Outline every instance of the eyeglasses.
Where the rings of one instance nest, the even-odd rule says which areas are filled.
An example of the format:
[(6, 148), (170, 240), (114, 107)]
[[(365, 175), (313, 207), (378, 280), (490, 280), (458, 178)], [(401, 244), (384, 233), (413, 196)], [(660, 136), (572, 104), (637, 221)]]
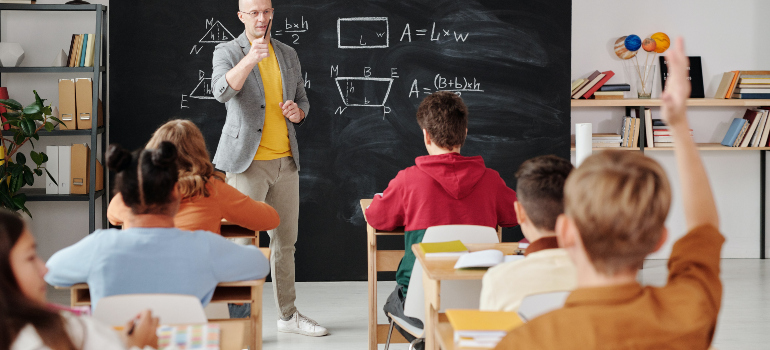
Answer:
[(238, 12), (249, 16), (252, 18), (257, 18), (260, 14), (264, 16), (265, 17), (270, 17), (273, 13), (275, 8), (271, 8), (269, 9), (259, 11), (255, 11), (247, 12), (240, 11)]

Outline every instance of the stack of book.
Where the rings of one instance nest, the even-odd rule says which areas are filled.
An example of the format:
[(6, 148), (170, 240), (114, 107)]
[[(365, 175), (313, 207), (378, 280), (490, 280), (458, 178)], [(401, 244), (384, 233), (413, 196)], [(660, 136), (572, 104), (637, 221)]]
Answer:
[(612, 133), (593, 133), (592, 136), (592, 148), (617, 148), (621, 147), (622, 137), (620, 134)]
[(728, 147), (770, 147), (768, 144), (768, 136), (770, 133), (770, 119), (768, 115), (770, 112), (770, 108), (764, 107), (757, 109), (748, 109), (742, 118), (734, 118), (721, 144)]
[(733, 71), (724, 73), (714, 97), (716, 99), (770, 99), (770, 71)]
[(70, 48), (68, 56), (68, 67), (92, 67), (94, 61), (95, 39), (94, 34), (73, 34), (72, 36)]
[(595, 99), (624, 99), (624, 92), (630, 91), (630, 84), (605, 84), (598, 89), (594, 94)]
[[(652, 119), (652, 123), (653, 143), (654, 147), (674, 147), (674, 142), (672, 134), (671, 134), (668, 126), (660, 119)], [(690, 136), (692, 136), (693, 129), (690, 129)]]
[(517, 327), (524, 323), (516, 312), (498, 312), (474, 310), (447, 309), (446, 315), (454, 331), (454, 342), (458, 348), (494, 348), (507, 333)]
[(576, 99), (582, 98), (587, 99), (592, 97), (610, 78), (614, 76), (614, 72), (610, 71), (600, 72), (596, 71), (587, 78), (577, 80), (572, 83), (571, 98)]

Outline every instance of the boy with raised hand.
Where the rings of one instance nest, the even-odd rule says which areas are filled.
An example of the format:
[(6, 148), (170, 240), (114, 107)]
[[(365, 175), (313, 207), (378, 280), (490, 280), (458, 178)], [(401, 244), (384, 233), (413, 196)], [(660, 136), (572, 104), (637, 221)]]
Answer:
[[(432, 226), (456, 224), (509, 227), (518, 224), (513, 206), (516, 199), (515, 192), (508, 187), (496, 171), (486, 168), (481, 156), (466, 157), (459, 154), (466, 138), (468, 121), (468, 111), (462, 99), (454, 93), (445, 91), (434, 93), (426, 97), (419, 106), (416, 117), (424, 136), (424, 143), (429, 155), (416, 158), (416, 165), (400, 171), (390, 183), (382, 195), (375, 195), (371, 204), (365, 212), (367, 222), (373, 227), (380, 230), (393, 230), (399, 227), (405, 227), (405, 253), (396, 272), (397, 287), (386, 302), (384, 310), (404, 319), (422, 329), (422, 323), (419, 319), (403, 316), (403, 306), (415, 258), (411, 249), (412, 245), (421, 242), (426, 229)], [(412, 340), (412, 336), (398, 329), (407, 339)]]
[(525, 252), (526, 259), (503, 263), (492, 268), (484, 275), (480, 303), (481, 310), (492, 311), (518, 311), (524, 297), (534, 294), (574, 290), (577, 285), (576, 269), (565, 249), (559, 248), (555, 231), (555, 227), (558, 216), (564, 213), (564, 184), (573, 167), (570, 161), (553, 155), (531, 158), (522, 164), (516, 174), (517, 181), (516, 192), (518, 201), (514, 205), (519, 223), (524, 235), (531, 243)]
[(675, 155), (678, 166), (688, 233), (675, 243), (668, 264), (669, 273), (667, 285), (660, 287), (646, 287), (639, 284), (636, 278), (646, 255), (658, 249), (664, 243), (667, 233), (664, 224), (671, 201), (670, 187), (663, 169), (657, 162), (637, 152), (606, 151), (590, 157), (568, 177), (565, 189), (565, 214), (559, 218), (556, 229), (560, 245), (568, 251), (578, 270), (578, 288), (568, 298), (563, 308), (539, 317), (509, 333), (498, 345), (499, 349), (707, 349), (712, 341), (722, 297), (722, 288), (719, 276), (720, 252), (724, 239), (717, 229), (719, 225), (716, 207), (706, 174), (694, 142), (689, 135), (689, 128), (686, 116), (686, 103), (690, 90), (687, 71), (688, 60), (684, 53), (683, 42), (679, 37), (667, 56), (669, 71), (661, 112), (674, 137)]

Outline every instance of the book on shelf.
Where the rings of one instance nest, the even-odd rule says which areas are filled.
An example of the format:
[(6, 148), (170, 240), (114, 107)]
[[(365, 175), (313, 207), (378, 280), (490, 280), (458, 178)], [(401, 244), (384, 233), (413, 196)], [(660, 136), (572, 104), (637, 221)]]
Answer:
[(82, 42), (82, 36), (79, 34), (75, 34), (74, 39), (71, 45), (70, 52), (70, 58), (68, 66), (71, 67), (76, 67), (75, 63), (75, 59), (77, 56), (79, 47)]
[(743, 118), (747, 120), (750, 124), (748, 130), (744, 136), (739, 147), (749, 147), (751, 139), (753, 135), (756, 130), (760, 120), (761, 120), (760, 111), (753, 109), (748, 109), (745, 114)]
[(730, 127), (729, 127), (727, 132), (721, 143), (724, 146), (730, 147), (734, 147), (736, 141), (744, 127), (746, 120), (742, 118), (734, 118), (731, 123)]
[(571, 93), (575, 93), (577, 89), (578, 89), (584, 85), (587, 81), (587, 79), (583, 78), (579, 79), (578, 79), (572, 82), (571, 91)]
[(600, 87), (598, 91), (604, 92), (613, 91), (631, 91), (630, 86), (630, 84), (605, 84), (601, 87)]
[(742, 85), (770, 85), (770, 76), (766, 76), (760, 75), (761, 76), (751, 77), (747, 77), (745, 76), (741, 78), (739, 82), (739, 86)]
[(749, 122), (744, 119), (744, 123), (742, 128), (736, 140), (733, 145), (733, 147), (738, 147), (749, 128)]
[[(596, 78), (602, 73), (597, 70), (598, 71), (595, 71), (587, 77), (585, 82), (583, 83), (572, 93), (571, 98), (575, 99), (579, 98), (582, 94), (583, 93), (580, 93), (585, 87), (596, 79)], [(598, 82), (598, 78), (596, 81)]]
[[(731, 87), (726, 96), (733, 99), (744, 98), (735, 93), (735, 89), (741, 84), (748, 85), (764, 85), (762, 84), (748, 84), (742, 81), (744, 79), (754, 79), (766, 77), (770, 78), (770, 71), (736, 71), (737, 73), (735, 78), (734, 83)], [(752, 81), (754, 80), (747, 80)]]
[(582, 97), (586, 99), (590, 98), (594, 93), (610, 79), (614, 76), (614, 72), (612, 71), (604, 71), (606, 72), (602, 72), (603, 77), (595, 84), (591, 87), (585, 93)]
[(81, 49), (80, 54), (79, 62), (78, 66), (80, 67), (84, 67), (85, 65), (85, 57), (87, 50), (87, 45), (89, 34), (82, 34), (84, 35)]
[(766, 122), (767, 118), (767, 110), (758, 109), (760, 113), (758, 116), (760, 120), (756, 129), (749, 143), (749, 147), (758, 147), (761, 139)]
[(624, 92), (620, 91), (598, 91), (594, 92), (594, 98), (598, 100), (607, 99), (624, 99)]
[(592, 136), (592, 141), (596, 143), (597, 142), (621, 142), (622, 138), (620, 134), (612, 133), (593, 133)]
[(737, 82), (740, 75), (740, 71), (732, 71), (733, 75), (732, 81), (729, 85), (724, 97), (723, 98), (727, 99), (731, 98), (735, 88), (738, 86)]
[[(688, 72), (691, 85), (691, 89), (690, 98), (704, 98), (704, 87), (702, 69), (701, 56), (689, 56), (689, 63)], [(666, 57), (661, 55), (659, 58), (660, 63), (661, 85), (664, 90), (665, 88), (665, 84), (667, 79), (668, 73)]]
[(456, 345), (460, 348), (494, 348), (507, 333), (525, 323), (516, 312), (492, 311), (487, 311), (460, 309), (447, 309), (446, 315), (454, 331), (453, 337)]
[(646, 147), (654, 148), (654, 131), (652, 121), (652, 113), (650, 108), (645, 108), (645, 117), (644, 115), (645, 131)]
[(733, 94), (733, 98), (740, 99), (770, 99), (770, 91), (766, 92), (768, 93), (735, 93)]
[(770, 84), (738, 84), (736, 91), (737, 93), (737, 89), (750, 89), (755, 90), (753, 89), (768, 91), (765, 89), (770, 89)]
[(714, 96), (714, 99), (724, 99), (731, 84), (736, 74), (735, 72), (724, 72), (719, 85)]
[(454, 257), (469, 253), (468, 252), (468, 248), (459, 240), (455, 240), (453, 241), (429, 243), (419, 243), (419, 247), (424, 253), (426, 258), (443, 257)]
[(758, 147), (767, 147), (768, 143), (768, 136), (770, 136), (770, 109), (763, 107), (759, 108), (764, 112), (766, 118), (763, 131), (759, 142)]
[(597, 71), (589, 77), (590, 81), (587, 83), (572, 96), (573, 99), (578, 99), (582, 97), (594, 86), (601, 80), (604, 78), (605, 74), (600, 72), (598, 73), (600, 74), (595, 75), (593, 75), (599, 71)]

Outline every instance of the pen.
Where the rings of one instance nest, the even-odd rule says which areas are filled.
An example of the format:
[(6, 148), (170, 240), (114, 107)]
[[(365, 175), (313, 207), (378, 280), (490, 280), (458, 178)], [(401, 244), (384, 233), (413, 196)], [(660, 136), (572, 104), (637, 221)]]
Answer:
[(131, 336), (135, 328), (136, 322), (136, 320), (133, 320), (132, 319), (130, 328), (128, 330), (127, 335)]

